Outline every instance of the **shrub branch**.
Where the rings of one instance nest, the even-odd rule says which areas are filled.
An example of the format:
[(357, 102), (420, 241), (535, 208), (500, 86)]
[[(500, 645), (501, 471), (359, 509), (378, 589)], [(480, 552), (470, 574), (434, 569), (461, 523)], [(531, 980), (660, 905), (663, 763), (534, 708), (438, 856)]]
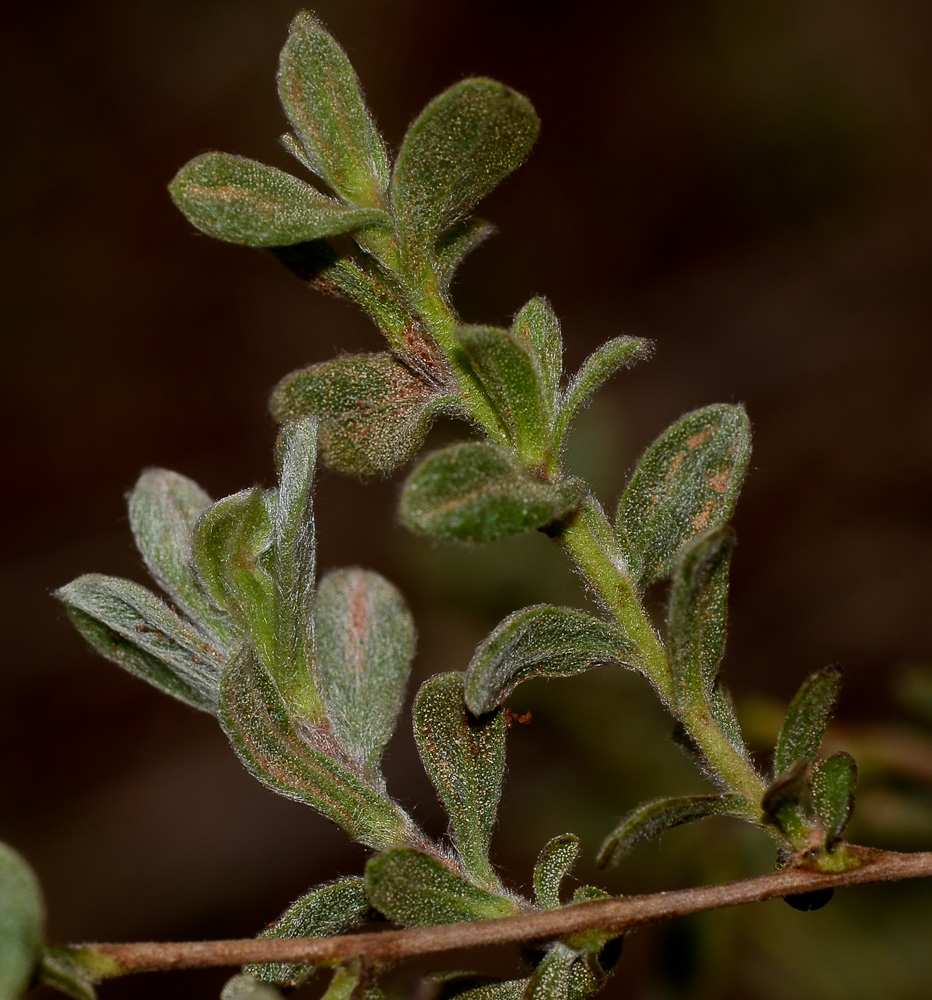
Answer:
[(701, 912), (827, 889), (932, 876), (932, 852), (901, 853), (865, 848), (849, 848), (861, 864), (852, 870), (829, 874), (797, 868), (724, 884), (575, 904), (556, 910), (528, 913), (512, 917), (427, 927), (361, 933), (327, 938), (148, 943), (108, 943), (73, 946), (75, 951), (104, 956), (118, 966), (115, 976), (131, 973), (243, 965), (248, 963), (291, 962), (334, 966), (357, 958), (370, 967), (387, 966), (409, 958), (467, 948), (553, 939), (594, 929), (625, 933), (641, 926)]

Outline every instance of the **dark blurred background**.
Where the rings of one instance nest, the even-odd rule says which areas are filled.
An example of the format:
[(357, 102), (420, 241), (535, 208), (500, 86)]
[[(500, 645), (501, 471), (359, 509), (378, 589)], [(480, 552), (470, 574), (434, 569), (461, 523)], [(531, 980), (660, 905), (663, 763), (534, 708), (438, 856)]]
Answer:
[[(530, 96), (544, 123), (535, 155), (480, 209), (502, 232), (463, 267), (455, 298), (467, 320), (503, 323), (533, 294), (547, 294), (563, 321), (569, 369), (606, 338), (623, 332), (655, 339), (657, 357), (604, 390), (573, 436), (571, 462), (612, 504), (641, 448), (684, 410), (715, 401), (744, 401), (756, 428), (752, 471), (738, 511), (728, 675), (756, 744), (765, 749), (784, 703), (809, 671), (840, 660), (848, 678), (834, 740), (862, 757), (861, 840), (901, 849), (932, 847), (932, 749), (918, 717), (932, 651), (932, 280), (932, 6), (917, 0), (660, 0), (656, 3), (320, 0), (315, 9), (350, 53), (388, 142), (397, 148), (407, 123), (433, 94), (466, 74), (494, 75)], [(165, 465), (194, 478), (217, 497), (272, 477), (268, 389), (290, 369), (346, 351), (378, 349), (376, 331), (351, 307), (312, 294), (267, 256), (198, 236), (171, 205), (164, 187), (187, 158), (214, 147), (297, 170), (275, 141), (285, 127), (273, 80), (294, 0), (6, 2), (0, 10), (0, 56), (4, 70), (4, 456), (3, 666), (0, 675), (0, 833), (38, 869), (48, 897), (50, 934), (63, 940), (251, 936), (309, 885), (361, 869), (365, 855), (317, 815), (266, 792), (243, 772), (213, 720), (172, 702), (86, 651), (49, 592), (86, 570), (146, 579), (131, 541), (122, 498), (144, 466)], [(497, 856), (513, 885), (526, 888), (535, 854), (547, 839), (570, 828), (584, 837), (580, 879), (599, 879), (614, 892), (646, 891), (765, 872), (773, 860), (764, 838), (720, 822), (672, 833), (604, 876), (588, 860), (618, 816), (643, 798), (703, 788), (668, 740), (669, 724), (638, 681), (603, 669), (571, 682), (527, 685), (514, 707), (533, 710), (534, 724), (514, 729)], [(818, 914), (799, 914), (778, 901), (642, 932), (629, 941), (609, 997), (927, 997), (932, 894), (917, 885), (851, 890)], [(392, 515), (399, 481), (366, 485), (322, 473), (317, 507), (322, 568), (359, 563), (386, 573), (408, 593), (422, 634), (415, 679), (466, 665), (473, 645), (506, 613), (530, 602), (582, 602), (582, 592), (542, 536), (475, 551), (433, 547), (404, 534)], [(444, 825), (404, 721), (387, 754), (391, 787), (435, 833)], [(103, 997), (217, 996), (223, 972), (136, 978), (104, 988)], [(499, 971), (514, 974), (514, 954), (501, 954)], [(448, 425), (436, 440), (466, 433)]]

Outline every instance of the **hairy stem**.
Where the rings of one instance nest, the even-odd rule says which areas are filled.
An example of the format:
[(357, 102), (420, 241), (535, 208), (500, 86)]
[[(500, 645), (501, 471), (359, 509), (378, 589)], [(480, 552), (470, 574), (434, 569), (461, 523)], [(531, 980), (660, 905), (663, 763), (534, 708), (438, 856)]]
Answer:
[(860, 866), (844, 872), (827, 874), (798, 868), (719, 885), (576, 904), (559, 909), (496, 919), (429, 927), (347, 935), (335, 938), (242, 940), (173, 943), (97, 944), (72, 946), (74, 951), (109, 958), (120, 970), (112, 974), (242, 965), (247, 963), (292, 962), (334, 966), (358, 958), (372, 968), (417, 956), (506, 943), (545, 941), (597, 929), (620, 934), (641, 926), (709, 910), (827, 889), (932, 876), (932, 852), (907, 854), (863, 848), (850, 848)]
[(666, 651), (642, 604), (628, 573), (622, 554), (611, 540), (604, 513), (592, 497), (588, 497), (577, 514), (570, 518), (557, 537), (595, 593), (639, 650), (639, 666), (651, 682), (664, 704), (682, 724), (727, 788), (744, 796), (752, 804), (759, 803), (764, 791), (764, 784), (751, 763), (733, 746), (705, 705), (691, 705), (682, 710), (676, 705), (672, 672)]

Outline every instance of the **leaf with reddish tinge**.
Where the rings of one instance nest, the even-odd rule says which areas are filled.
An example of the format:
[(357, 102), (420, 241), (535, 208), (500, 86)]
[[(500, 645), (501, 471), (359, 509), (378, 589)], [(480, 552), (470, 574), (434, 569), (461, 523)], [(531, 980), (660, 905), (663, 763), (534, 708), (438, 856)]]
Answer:
[(341, 760), (339, 749), (324, 722), (316, 726), (293, 717), (271, 674), (247, 642), (243, 642), (232, 653), (221, 683), (219, 719), (231, 743), (247, 770), (263, 784), (284, 797), (307, 804), (336, 823), (354, 839), (375, 849), (382, 849), (405, 841), (411, 825), (402, 810), (363, 778), (348, 759)]
[(449, 392), (427, 383), (391, 354), (382, 353), (337, 358), (290, 374), (276, 387), (271, 400), (272, 414), (278, 421), (287, 421), (309, 413), (319, 419), (319, 445), (322, 459), (330, 467), (347, 474), (365, 477), (388, 474), (411, 458), (419, 448), (437, 413), (452, 402)]
[(173, 201), (192, 224), (206, 234), (225, 241), (257, 247), (274, 247), (300, 243), (351, 232), (376, 223), (388, 223), (388, 215), (376, 209), (347, 207), (327, 197), (308, 184), (281, 170), (244, 157), (211, 151), (193, 159), (180, 170), (169, 187)]
[(392, 182), (392, 199), (403, 249), (409, 260), (418, 261), (431, 250), (441, 233), (469, 215), (476, 204), (525, 160), (539, 132), (539, 121), (528, 99), (492, 79), (474, 78), (457, 83), (430, 102), (409, 129), (396, 161)]
[(389, 176), (387, 153), (363, 98), (358, 78), (344, 51), (313, 14), (302, 12), (293, 19), (288, 39), (281, 53), (278, 74), (278, 89), (281, 102), (301, 146), (302, 160), (344, 198), (361, 205), (378, 205), (381, 193), (387, 188)]
[(750, 453), (750, 426), (742, 406), (719, 404), (694, 411), (681, 418), (652, 443), (639, 461), (619, 504), (616, 523), (617, 532), (628, 553), (632, 578), (644, 586), (670, 575), (684, 545), (695, 535), (723, 526), (730, 518), (744, 477)]
[(368, 772), (374, 773), (384, 748), (394, 729), (401, 707), (415, 649), (415, 631), (412, 617), (401, 593), (386, 579), (374, 572), (354, 568), (331, 571), (319, 584), (314, 613), (315, 629), (314, 675), (335, 737), (347, 753)]

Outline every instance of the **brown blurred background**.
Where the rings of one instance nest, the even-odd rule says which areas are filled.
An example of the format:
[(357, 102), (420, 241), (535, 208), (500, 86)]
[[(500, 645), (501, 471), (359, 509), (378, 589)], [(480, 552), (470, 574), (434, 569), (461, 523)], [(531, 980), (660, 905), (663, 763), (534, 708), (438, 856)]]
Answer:
[[(467, 320), (504, 323), (533, 294), (547, 294), (562, 319), (570, 370), (604, 339), (622, 332), (656, 339), (656, 359), (613, 382), (579, 424), (571, 461), (613, 503), (638, 452), (681, 411), (714, 401), (744, 401), (756, 429), (752, 471), (738, 512), (728, 673), (747, 718), (766, 735), (773, 704), (787, 699), (807, 672), (837, 659), (848, 677), (839, 720), (903, 719), (892, 693), (908, 668), (932, 662), (932, 183), (932, 6), (917, 0), (660, 0), (656, 3), (320, 0), (315, 8), (352, 57), (388, 142), (397, 148), (407, 123), (438, 90), (467, 74), (494, 75), (530, 96), (543, 120), (543, 134), (531, 161), (481, 208), (502, 232), (463, 267), (455, 298)], [(46, 886), (51, 935), (67, 940), (250, 936), (311, 884), (361, 869), (364, 855), (320, 818), (263, 790), (242, 771), (214, 721), (167, 699), (85, 651), (49, 591), (88, 570), (146, 579), (129, 534), (122, 498), (144, 466), (165, 465), (195, 478), (217, 497), (271, 477), (268, 389), (288, 370), (342, 351), (378, 349), (377, 334), (353, 308), (311, 294), (268, 257), (198, 236), (171, 205), (164, 186), (190, 156), (215, 147), (299, 171), (275, 142), (285, 125), (273, 86), (278, 52), (297, 4), (283, 0), (7, 2), (0, 13), (4, 94), (4, 456), (3, 667), (0, 676), (0, 834), (29, 857)], [(922, 996), (932, 973), (927, 945), (932, 909), (928, 886), (850, 892), (819, 914), (797, 914), (779, 902), (635, 935), (607, 995), (614, 997), (772, 997), (785, 989), (820, 997)], [(567, 828), (581, 833), (587, 860), (619, 814), (643, 798), (703, 787), (667, 741), (667, 723), (638, 683), (601, 671), (569, 683), (528, 686), (517, 707), (534, 709), (534, 724), (511, 731), (511, 767), (496, 851), (510, 881), (525, 887), (539, 846)], [(527, 603), (582, 601), (582, 595), (542, 536), (483, 550), (437, 549), (405, 535), (392, 518), (399, 481), (366, 485), (322, 474), (318, 507), (322, 568), (358, 563), (383, 571), (408, 593), (422, 633), (416, 678), (466, 665), (472, 648), (503, 615)], [(708, 832), (677, 831), (604, 877), (586, 860), (579, 874), (626, 893), (765, 871), (771, 856), (758, 837), (715, 823)], [(870, 784), (862, 838), (900, 848), (932, 846), (932, 787)], [(392, 788), (434, 832), (444, 825), (404, 721), (387, 757)], [(223, 973), (133, 979), (104, 988), (103, 997), (217, 996)]]

